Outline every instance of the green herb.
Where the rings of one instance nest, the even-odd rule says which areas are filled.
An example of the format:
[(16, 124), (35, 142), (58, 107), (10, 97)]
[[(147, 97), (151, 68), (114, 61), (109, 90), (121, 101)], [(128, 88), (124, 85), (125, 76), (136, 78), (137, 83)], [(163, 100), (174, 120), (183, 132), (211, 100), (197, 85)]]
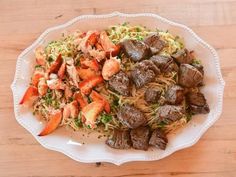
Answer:
[(56, 41), (52, 41), (48, 43), (47, 47), (52, 44), (58, 42)]
[(43, 67), (41, 65), (37, 65), (36, 64), (35, 69)]
[(60, 103), (55, 99), (53, 99), (53, 95), (52, 90), (48, 89), (46, 95), (41, 98), (45, 100), (45, 104), (48, 106), (51, 106), (55, 108), (55, 109), (59, 109), (60, 107)]
[(48, 60), (49, 63), (52, 63), (54, 60), (52, 56), (49, 56), (47, 60)]
[(76, 92), (78, 89), (76, 87), (72, 87), (71, 90), (72, 92)]
[(111, 108), (113, 111), (117, 109), (119, 105), (119, 98), (118, 97), (114, 95), (113, 97), (113, 101), (111, 105)]
[(159, 103), (155, 103), (157, 104), (152, 104), (151, 107), (152, 109), (156, 109), (160, 106)]
[(117, 56), (118, 59), (122, 59), (122, 52), (120, 52)]
[(74, 119), (75, 125), (78, 127), (82, 127), (83, 123), (82, 125), (82, 122), (80, 118), (80, 114), (78, 117), (79, 118)]
[(137, 38), (136, 36), (137, 40), (141, 41), (145, 38), (142, 36), (137, 36)]
[(158, 124), (159, 129), (160, 128), (164, 128), (167, 124), (166, 122), (162, 121), (159, 123)]
[(125, 22), (121, 25), (123, 26), (127, 26), (128, 24), (128, 22)]
[(141, 29), (138, 27), (136, 27), (136, 31), (139, 32), (141, 32)]
[(201, 64), (201, 61), (198, 59), (194, 59), (192, 63), (193, 64)]
[(101, 119), (100, 119), (103, 124), (105, 124), (109, 123), (112, 119), (112, 115), (108, 114), (102, 114), (101, 117)]
[(91, 103), (92, 101), (93, 100), (89, 97), (87, 97), (88, 99), (88, 103)]
[(51, 106), (52, 105), (55, 109), (59, 109), (60, 107), (60, 103), (56, 100), (52, 100)]
[(85, 126), (89, 129), (91, 129), (91, 125), (89, 125)]
[(188, 123), (192, 118), (192, 115), (194, 115), (190, 112), (189, 111), (186, 115), (186, 119)]
[(73, 101), (73, 97), (69, 97), (69, 100), (68, 98), (69, 103)]
[(47, 106), (51, 105), (53, 100), (52, 99), (52, 90), (48, 89), (46, 95), (42, 98), (44, 99)]

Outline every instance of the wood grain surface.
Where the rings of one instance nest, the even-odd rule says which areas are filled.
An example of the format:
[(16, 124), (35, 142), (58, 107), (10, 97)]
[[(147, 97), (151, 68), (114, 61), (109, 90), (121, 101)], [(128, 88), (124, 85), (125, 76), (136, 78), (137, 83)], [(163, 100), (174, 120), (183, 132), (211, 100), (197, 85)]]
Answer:
[[(95, 176), (104, 177), (113, 176), (117, 177), (140, 176), (173, 176), (184, 177), (188, 176), (199, 177), (236, 177), (236, 56), (236, 0), (184, 0), (180, 1), (160, 0), (138, 0), (134, 1), (130, 0), (117, 0), (111, 1), (100, 0), (96, 1), (88, 0), (60, 0), (56, 1), (44, 0), (26, 0), (20, 1), (4, 0), (0, 0), (0, 177), (60, 177)], [(207, 131), (197, 144), (192, 147), (180, 151), (160, 161), (146, 162), (133, 162), (118, 166), (108, 163), (96, 164), (94, 163), (88, 164), (76, 162), (62, 154), (44, 148), (23, 128), (16, 122), (13, 111), (13, 104), (10, 86), (14, 76), (16, 60), (17, 56), (39, 36), (45, 29), (65, 22), (81, 14), (96, 14), (109, 13), (113, 11), (118, 11), (130, 13), (139, 12), (153, 12), (174, 21), (185, 24), (190, 27), (200, 36), (216, 49), (220, 57), (222, 73), (226, 84), (224, 98), (223, 112), (220, 119)]]

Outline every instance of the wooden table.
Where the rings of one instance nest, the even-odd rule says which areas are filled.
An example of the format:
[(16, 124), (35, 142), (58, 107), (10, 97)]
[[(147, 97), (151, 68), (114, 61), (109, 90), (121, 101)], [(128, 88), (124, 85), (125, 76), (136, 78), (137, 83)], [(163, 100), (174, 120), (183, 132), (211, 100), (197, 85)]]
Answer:
[[(183, 177), (187, 176), (202, 177), (236, 177), (236, 82), (236, 1), (232, 0), (206, 0), (198, 1), (194, 0), (188, 1), (153, 0), (125, 1), (118, 0), (110, 1), (100, 0), (98, 1), (86, 0), (75, 1), (71, 0), (54, 2), (49, 0), (16, 1), (0, 0), (0, 7), (0, 116), (0, 176), (3, 177), (44, 177), (101, 176), (114, 176), (118, 177), (139, 176), (174, 176)], [(117, 11), (133, 13), (136, 12), (152, 12), (189, 26), (201, 37), (215, 47), (220, 57), (222, 71), (224, 79), (226, 82), (223, 111), (221, 118), (204, 135), (197, 144), (190, 148), (182, 150), (160, 161), (146, 162), (137, 162), (127, 163), (121, 166), (116, 166), (112, 164), (103, 163), (99, 166), (93, 163), (87, 164), (76, 162), (62, 154), (45, 149), (23, 128), (16, 122), (13, 111), (12, 95), (10, 87), (14, 75), (17, 56), (39, 36), (45, 29), (65, 22), (81, 14), (94, 14), (109, 13), (113, 11)]]

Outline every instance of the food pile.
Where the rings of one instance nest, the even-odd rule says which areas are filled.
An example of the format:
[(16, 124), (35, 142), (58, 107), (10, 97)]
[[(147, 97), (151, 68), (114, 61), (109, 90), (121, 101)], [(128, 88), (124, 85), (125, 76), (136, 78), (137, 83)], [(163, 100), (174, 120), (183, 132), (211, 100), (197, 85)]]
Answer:
[(39, 133), (39, 136), (44, 136), (49, 134), (57, 128), (61, 126), (69, 126), (76, 130), (84, 130), (101, 131), (108, 136), (106, 144), (113, 148), (120, 149), (126, 149), (131, 147), (141, 150), (147, 150), (150, 145), (155, 146), (160, 149), (164, 150), (168, 142), (166, 135), (170, 132), (186, 124), (194, 114), (209, 113), (209, 107), (204, 96), (199, 89), (203, 86), (204, 69), (200, 61), (195, 57), (193, 52), (185, 48), (181, 38), (160, 30), (153, 31), (149, 30), (142, 26), (132, 26), (127, 23), (113, 26), (103, 31), (96, 30), (84, 32), (78, 31), (72, 34), (62, 36), (60, 39), (50, 42), (46, 47), (38, 46), (35, 50), (35, 58), (37, 64), (33, 73), (30, 84), (19, 104), (27, 104), (33, 107), (33, 113), (39, 117), (47, 121), (45, 128)]

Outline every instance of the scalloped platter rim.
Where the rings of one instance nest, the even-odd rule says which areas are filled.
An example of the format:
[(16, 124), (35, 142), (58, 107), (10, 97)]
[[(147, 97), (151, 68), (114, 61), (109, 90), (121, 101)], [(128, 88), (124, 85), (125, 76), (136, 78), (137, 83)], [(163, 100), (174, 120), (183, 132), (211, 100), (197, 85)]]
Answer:
[[(35, 42), (21, 53), (17, 60), (15, 76), (11, 88), (13, 93), (15, 117), (19, 124), (32, 134), (37, 141), (43, 146), (48, 149), (60, 152), (77, 161), (89, 163), (90, 162), (109, 162), (118, 165), (132, 161), (145, 161), (158, 160), (168, 156), (177, 151), (194, 145), (207, 130), (210, 127), (214, 124), (216, 120), (220, 117), (222, 110), (224, 87), (225, 83), (222, 77), (218, 56), (215, 50), (208, 44), (199, 37), (189, 28), (184, 25), (170, 21), (158, 15), (149, 13), (126, 14), (118, 12), (114, 12), (110, 14), (96, 15), (83, 15), (75, 18), (64, 24), (47, 29)], [(158, 150), (150, 147), (148, 151), (128, 150), (117, 150), (107, 147), (104, 142), (104, 138), (98, 139), (96, 134), (86, 135), (82, 132), (74, 132), (70, 130), (60, 128), (58, 130), (46, 137), (42, 137), (36, 136), (44, 123), (34, 117), (30, 109), (20, 107), (18, 103), (30, 80), (30, 75), (33, 69), (33, 51), (37, 45), (46, 45), (46, 43), (60, 36), (62, 32), (69, 32), (78, 29), (87, 30), (97, 28), (101, 29), (113, 24), (121, 23), (127, 21), (134, 24), (141, 24), (151, 28), (157, 27), (161, 29), (168, 30), (177, 35), (184, 36), (186, 47), (195, 50), (197, 57), (201, 58), (206, 71), (205, 80), (206, 85), (202, 90), (206, 96), (211, 110), (210, 114), (195, 116), (187, 125), (168, 137), (170, 141), (165, 151)]]

